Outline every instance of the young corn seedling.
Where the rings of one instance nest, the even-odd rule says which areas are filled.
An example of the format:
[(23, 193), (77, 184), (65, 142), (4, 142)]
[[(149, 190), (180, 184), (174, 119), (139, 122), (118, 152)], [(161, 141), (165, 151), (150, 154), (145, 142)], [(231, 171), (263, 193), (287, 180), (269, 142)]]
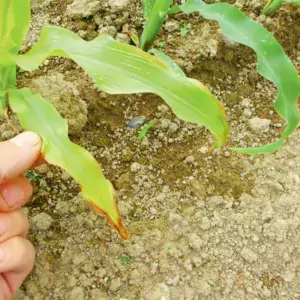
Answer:
[(185, 76), (181, 69), (167, 56), (160, 51), (151, 49), (153, 42), (168, 14), (181, 13), (188, 14), (197, 12), (206, 19), (210, 20), (214, 20), (218, 22), (223, 32), (229, 39), (247, 46), (253, 49), (257, 55), (258, 63), (257, 69), (259, 74), (275, 84), (278, 91), (277, 97), (274, 103), (276, 112), (287, 122), (285, 130), (281, 133), (281, 138), (275, 142), (255, 148), (233, 148), (232, 150), (242, 153), (253, 154), (267, 154), (275, 151), (283, 145), (285, 140), (297, 127), (299, 123), (299, 112), (297, 104), (298, 98), (300, 94), (300, 81), (296, 70), (291, 61), (273, 35), (262, 26), (249, 18), (237, 8), (227, 3), (206, 4), (201, 0), (188, 0), (181, 6), (176, 5), (170, 8), (172, 1), (156, 0), (154, 4), (152, 0), (147, 7), (147, 18), (144, 31), (142, 37), (141, 48), (152, 53), (161, 59), (176, 73), (182, 76)]
[[(88, 151), (69, 140), (67, 121), (60, 116), (52, 104), (27, 88), (16, 89), (16, 66), (26, 71), (34, 71), (49, 57), (58, 56), (70, 59), (77, 63), (93, 80), (99, 89), (107, 93), (116, 94), (145, 93), (154, 93), (160, 96), (172, 109), (177, 116), (188, 122), (192, 122), (206, 126), (216, 138), (216, 145), (221, 146), (228, 140), (229, 128), (222, 104), (201, 83), (173, 71), (174, 67), (172, 63), (167, 63), (133, 46), (121, 44), (107, 35), (102, 35), (89, 42), (85, 41), (71, 31), (55, 26), (47, 26), (42, 29), (40, 38), (30, 51), (23, 55), (17, 55), (30, 25), (30, 0), (0, 0), (0, 111), (3, 116), (9, 107), (16, 113), (24, 129), (35, 132), (41, 136), (43, 143), (42, 152), (48, 163), (59, 166), (68, 172), (82, 188), (82, 193), (87, 202), (100, 214), (104, 214), (111, 225), (116, 229), (120, 236), (126, 239), (129, 235), (122, 221), (116, 202), (113, 186), (104, 176), (98, 163)], [(146, 48), (152, 45), (147, 39), (141, 42)], [(160, 25), (163, 21), (160, 15), (155, 15)]]

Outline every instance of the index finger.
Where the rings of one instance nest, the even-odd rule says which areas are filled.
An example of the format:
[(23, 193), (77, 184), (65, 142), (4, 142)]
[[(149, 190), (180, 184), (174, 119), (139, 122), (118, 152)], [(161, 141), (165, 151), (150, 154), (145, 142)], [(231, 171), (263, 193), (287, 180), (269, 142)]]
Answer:
[(16, 177), (21, 174), (25, 171), (30, 168), (37, 159), (40, 154), (41, 148), (41, 140), (38, 135), (32, 132), (25, 132), (21, 134), (8, 141), (2, 142), (0, 144), (0, 184), (8, 180)]

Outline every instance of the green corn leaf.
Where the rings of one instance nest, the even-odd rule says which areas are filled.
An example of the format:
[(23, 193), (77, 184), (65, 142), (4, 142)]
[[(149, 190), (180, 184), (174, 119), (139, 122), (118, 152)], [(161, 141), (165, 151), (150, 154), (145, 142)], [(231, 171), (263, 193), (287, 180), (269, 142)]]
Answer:
[(284, 0), (285, 3), (292, 4), (299, 6), (300, 6), (300, 0)]
[(146, 19), (150, 16), (152, 9), (156, 0), (142, 0), (143, 10), (145, 20)]
[[(292, 63), (276, 39), (263, 27), (250, 19), (238, 9), (226, 3), (206, 4), (200, 0), (188, 0), (185, 4), (179, 7), (182, 12), (187, 13), (191, 13), (197, 11), (205, 18), (211, 20), (216, 20), (220, 25), (224, 34), (230, 39), (250, 47), (256, 52), (258, 60), (258, 72), (267, 79), (273, 82), (279, 91), (275, 103), (275, 108), (279, 115), (285, 119), (287, 125), (281, 136), (279, 141), (256, 148), (234, 148), (233, 150), (243, 153), (254, 154), (264, 154), (273, 152), (282, 146), (286, 138), (297, 128), (299, 121), (299, 113), (297, 105), (297, 101), (300, 94), (300, 82), (299, 77)], [(176, 6), (173, 11), (179, 10)]]
[[(30, 20), (30, 0), (0, 0), (0, 53), (7, 50), (11, 53), (17, 53), (22, 43), (29, 28)], [(2, 60), (2, 56), (0, 62), (0, 64)]]
[(281, 6), (284, 1), (282, 0), (270, 0), (266, 5), (263, 10), (262, 13), (266, 15), (270, 15), (274, 14), (277, 9)]
[(15, 86), (16, 82), (16, 69), (15, 62), (11, 60), (10, 54), (17, 54), (28, 30), (30, 21), (30, 0), (0, 0), (0, 113), (2, 117), (7, 106), (7, 97), (1, 95), (5, 93), (9, 87)]
[(116, 94), (149, 92), (158, 94), (170, 105), (176, 115), (186, 121), (201, 124), (208, 128), (215, 136), (217, 140), (217, 145), (221, 145), (227, 141), (229, 129), (222, 104), (211, 94), (209, 90), (198, 81), (178, 75), (163, 62), (157, 58), (135, 47), (117, 42), (108, 35), (102, 35), (89, 42), (83, 40), (75, 34), (65, 29), (57, 27), (50, 26), (43, 29), (40, 39), (37, 43), (27, 54), (15, 57), (18, 65), (27, 71), (31, 71), (35, 69), (49, 56), (60, 56), (72, 59), (89, 74), (100, 89), (107, 93)]
[(98, 163), (88, 151), (81, 147), (71, 142), (68, 137), (68, 130), (67, 121), (60, 116), (52, 104), (46, 101), (38, 94), (33, 94), (28, 88), (18, 90), (13, 88), (10, 92), (9, 98), (10, 104), (13, 110), (17, 114), (24, 129), (35, 132), (40, 135), (43, 141), (43, 147), (42, 152), (45, 158), (49, 163), (59, 166), (68, 172), (80, 185), (82, 189), (82, 194), (89, 204), (100, 214), (105, 214), (109, 222), (118, 232), (124, 239), (128, 238), (128, 234), (122, 222), (116, 203), (114, 191), (112, 185), (104, 176)]
[[(0, 89), (0, 112), (2, 117), (4, 113), (4, 112), (7, 107), (7, 102), (8, 104), (7, 97), (7, 92), (2, 90), (2, 92)], [(1, 77), (0, 75), (0, 79), (1, 81)]]
[(155, 122), (154, 121), (150, 121), (147, 125), (145, 125), (139, 133), (137, 138), (139, 141), (143, 139), (146, 135), (149, 129), (155, 125)]
[(169, 9), (173, 1), (174, 0), (156, 0), (151, 12), (150, 16), (149, 16), (142, 34), (140, 48), (144, 50), (144, 51), (148, 51), (151, 47), (152, 46), (157, 35), (160, 30), (162, 25), (166, 19)]
[(284, 145), (284, 139), (280, 139), (277, 141), (263, 146), (252, 148), (232, 148), (230, 149), (239, 153), (243, 153), (251, 155), (262, 154), (269, 154), (275, 151), (280, 148)]
[(181, 10), (181, 9), (179, 5), (175, 5), (173, 6), (169, 9), (168, 15), (169, 14), (176, 14), (182, 11)]
[(9, 87), (14, 85), (15, 83), (16, 69), (14, 64), (12, 64), (12, 66), (3, 67), (2, 68), (0, 64), (0, 116), (2, 117), (4, 114), (8, 106), (7, 95), (7, 91)]
[(284, 3), (292, 4), (300, 6), (300, 0), (270, 0), (266, 5), (263, 10), (263, 13), (266, 15), (270, 15), (274, 14), (277, 9)]
[(161, 60), (166, 63), (168, 67), (176, 73), (180, 75), (185, 77), (185, 75), (181, 68), (172, 60), (173, 59), (161, 51), (153, 48), (147, 52), (153, 54)]

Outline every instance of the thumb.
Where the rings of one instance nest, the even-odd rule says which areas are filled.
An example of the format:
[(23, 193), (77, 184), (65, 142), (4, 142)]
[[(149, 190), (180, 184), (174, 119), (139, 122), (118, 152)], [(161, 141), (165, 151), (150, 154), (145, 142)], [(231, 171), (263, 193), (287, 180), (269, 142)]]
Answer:
[(36, 134), (32, 132), (25, 132), (20, 134), (12, 139), (11, 140), (0, 143), (0, 184), (21, 174), (32, 166), (32, 165), (38, 157), (40, 153), (41, 149), (41, 141), (40, 137)]

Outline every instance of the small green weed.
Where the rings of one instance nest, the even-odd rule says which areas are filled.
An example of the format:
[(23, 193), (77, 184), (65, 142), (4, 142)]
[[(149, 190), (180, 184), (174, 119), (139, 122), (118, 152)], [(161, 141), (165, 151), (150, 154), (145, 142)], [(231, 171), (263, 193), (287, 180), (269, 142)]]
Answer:
[(180, 30), (180, 33), (182, 37), (186, 36), (191, 28), (191, 24), (189, 23), (184, 25), (183, 25)]
[(159, 49), (164, 49), (166, 47), (166, 43), (164, 42), (159, 42), (158, 41), (157, 46)]
[(30, 170), (26, 172), (25, 171), (25, 175), (31, 182), (38, 183), (39, 183), (42, 177), (40, 174), (39, 174), (34, 170)]
[(125, 264), (129, 264), (133, 263), (133, 259), (132, 259), (125, 255), (122, 255), (120, 258), (122, 262), (127, 263)]
[(154, 121), (150, 121), (149, 123), (145, 125), (139, 133), (137, 138), (139, 141), (143, 139), (147, 133), (149, 129), (155, 125), (155, 122)]

